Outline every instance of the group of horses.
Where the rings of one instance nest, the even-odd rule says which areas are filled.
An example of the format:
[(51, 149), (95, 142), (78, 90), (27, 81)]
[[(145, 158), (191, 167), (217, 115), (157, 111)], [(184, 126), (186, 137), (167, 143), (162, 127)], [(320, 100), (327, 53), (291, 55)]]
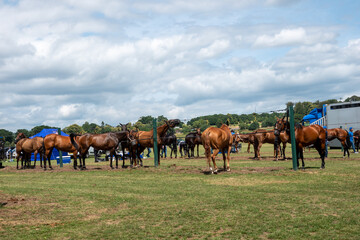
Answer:
[[(114, 156), (116, 161), (116, 168), (118, 168), (118, 156), (115, 151), (120, 144), (123, 151), (128, 148), (132, 166), (143, 165), (142, 159), (140, 155), (146, 148), (154, 148), (154, 143), (153, 130), (147, 131), (140, 131), (128, 130), (126, 125), (122, 125), (122, 130), (118, 132), (114, 132), (99, 134), (85, 134), (81, 135), (73, 134), (69, 137), (56, 134), (49, 134), (45, 138), (37, 137), (30, 139), (20, 132), (16, 138), (17, 168), (19, 168), (19, 159), (21, 159), (21, 168), (28, 166), (31, 153), (34, 153), (35, 157), (34, 168), (36, 165), (36, 154), (40, 152), (40, 165), (46, 169), (46, 160), (48, 160), (49, 167), (52, 168), (50, 158), (53, 149), (56, 148), (61, 151), (69, 152), (73, 153), (74, 160), (73, 164), (73, 168), (86, 169), (85, 158), (90, 147), (99, 150), (109, 151), (111, 157)], [(274, 145), (274, 160), (278, 160), (280, 154), (286, 160), (285, 153), (286, 144), (291, 142), (290, 131), (290, 123), (284, 118), (278, 118), (275, 125), (274, 130), (270, 131), (259, 129), (251, 133), (245, 134), (232, 134), (228, 125), (223, 123), (221, 127), (210, 127), (201, 133), (200, 129), (187, 135), (184, 142), (185, 152), (189, 158), (194, 157), (194, 150), (197, 145), (197, 155), (199, 158), (199, 144), (204, 146), (208, 169), (212, 173), (217, 173), (218, 169), (215, 161), (217, 154), (221, 151), (224, 163), (223, 171), (230, 171), (230, 154), (233, 144), (237, 145), (240, 142), (249, 143), (248, 148), (249, 153), (251, 143), (254, 147), (255, 158), (260, 159), (260, 151), (262, 144), (269, 143)], [(344, 155), (349, 153), (349, 147), (347, 142), (348, 134), (345, 130), (338, 128), (326, 130), (318, 125), (313, 125), (307, 126), (297, 125), (295, 128), (295, 139), (298, 156), (302, 161), (302, 167), (305, 168), (303, 156), (303, 148), (309, 146), (313, 146), (318, 152), (322, 161), (321, 168), (325, 168), (325, 144), (326, 138), (330, 141), (335, 138), (339, 139), (344, 148)], [(180, 124), (180, 119), (172, 119), (157, 128), (157, 145), (159, 150), (164, 146), (169, 146), (171, 150), (171, 158), (173, 152), (177, 155), (177, 140), (175, 135), (167, 134), (168, 130)], [(158, 151), (159, 166), (160, 164), (160, 151)], [(110, 160), (110, 167), (113, 168), (113, 164)], [(79, 158), (79, 167), (77, 164), (77, 158)], [(123, 168), (125, 162), (123, 157)]]
[[(321, 168), (325, 168), (325, 156), (326, 140), (330, 141), (337, 138), (341, 143), (344, 150), (344, 158), (347, 152), (348, 157), (350, 156), (349, 149), (350, 146), (349, 141), (349, 136), (347, 131), (341, 128), (325, 129), (319, 125), (313, 124), (315, 125), (305, 126), (299, 124), (295, 126), (295, 138), (297, 158), (302, 160), (302, 167), (305, 168), (303, 153), (305, 147), (314, 147), (318, 152), (322, 161)], [(273, 131), (268, 131), (261, 129), (259, 129), (251, 133), (245, 134), (237, 134), (235, 138), (236, 143), (238, 141), (248, 143), (248, 153), (250, 150), (250, 144), (254, 146), (255, 159), (260, 159), (260, 150), (263, 143), (269, 143), (274, 145), (274, 160), (277, 161), (280, 154), (286, 160), (285, 152), (286, 144), (291, 143), (290, 130), (290, 124), (284, 117), (277, 120)], [(355, 137), (360, 134), (359, 130), (354, 133)], [(299, 160), (297, 164), (299, 168)]]
[[(23, 133), (19, 133), (15, 139), (17, 156), (17, 169), (19, 169), (19, 162), (21, 158), (21, 168), (31, 165), (29, 160), (31, 153), (34, 153), (34, 168), (36, 165), (36, 157), (37, 153), (40, 153), (40, 164), (44, 163), (44, 169), (47, 169), (46, 160), (48, 160), (49, 168), (52, 168), (50, 159), (52, 151), (55, 148), (61, 151), (73, 153), (74, 160), (72, 168), (77, 169), (77, 157), (79, 156), (80, 163), (79, 168), (82, 169), (86, 169), (85, 159), (89, 148), (92, 147), (95, 149), (109, 151), (111, 156), (114, 156), (116, 160), (116, 168), (118, 168), (118, 156), (116, 153), (116, 149), (120, 144), (123, 150), (128, 147), (131, 156), (132, 164), (137, 165), (136, 159), (140, 159), (140, 165), (142, 165), (142, 161), (140, 155), (146, 147), (154, 147), (153, 130), (147, 131), (138, 131), (128, 130), (126, 125), (122, 125), (122, 131), (99, 134), (91, 134), (87, 133), (82, 135), (72, 134), (69, 137), (56, 134), (50, 134), (44, 137), (35, 137), (31, 139), (26, 137)], [(163, 143), (162, 140), (169, 128), (173, 128), (181, 123), (179, 119), (166, 120), (162, 126), (157, 127), (157, 142), (158, 150)], [(110, 160), (110, 167), (113, 168), (113, 164)]]

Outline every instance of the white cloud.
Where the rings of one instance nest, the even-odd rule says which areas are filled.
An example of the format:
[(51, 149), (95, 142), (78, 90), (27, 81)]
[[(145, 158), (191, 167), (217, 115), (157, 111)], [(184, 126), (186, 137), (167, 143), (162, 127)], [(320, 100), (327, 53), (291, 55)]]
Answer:
[(262, 35), (257, 38), (254, 44), (254, 47), (275, 47), (280, 46), (303, 45), (303, 44), (308, 45), (315, 44), (319, 42), (327, 42), (333, 40), (335, 36), (331, 33), (314, 32), (308, 31), (301, 27), (300, 28), (286, 29), (282, 29), (279, 33), (272, 35)]
[[(279, 0), (235, 1), (202, 1), (194, 3), (181, 1), (109, 1), (105, 4), (101, 1), (79, 1), (67, 0), (58, 2), (22, 1), (14, 5), (1, 5), (0, 10), (0, 93), (2, 97), (0, 115), (2, 127), (14, 131), (19, 128), (30, 128), (42, 124), (64, 127), (74, 123), (81, 124), (86, 121), (99, 123), (104, 122), (115, 125), (121, 122), (135, 121), (141, 116), (147, 115), (186, 118), (215, 113), (249, 113), (257, 107), (257, 111), (278, 109), (288, 101), (314, 100), (342, 97), (348, 93), (358, 92), (360, 56), (360, 42), (358, 33), (338, 24), (321, 25), (316, 22), (305, 23), (300, 19), (288, 15), (297, 10), (297, 6), (308, 2)], [(306, 20), (312, 16), (302, 16)], [(287, 18), (289, 22), (279, 21)], [(339, 87), (339, 81), (345, 82)]]

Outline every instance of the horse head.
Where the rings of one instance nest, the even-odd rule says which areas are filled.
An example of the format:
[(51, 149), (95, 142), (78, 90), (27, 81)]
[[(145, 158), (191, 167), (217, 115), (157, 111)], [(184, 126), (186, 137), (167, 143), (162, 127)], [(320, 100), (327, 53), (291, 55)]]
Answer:
[(130, 123), (125, 124), (119, 123), (120, 128), (121, 126), (121, 131), (127, 131), (128, 130), (127, 127)]
[(138, 141), (139, 135), (138, 131), (133, 130), (129, 130), (131, 131), (128, 131), (128, 139), (130, 143), (131, 146), (134, 146), (138, 144)]
[(21, 132), (19, 133), (18, 133), (17, 137), (15, 139), (15, 144), (21, 139), (26, 138), (25, 134)]
[(277, 120), (275, 124), (274, 133), (277, 136), (279, 136), (281, 131), (285, 130), (285, 129), (287, 125), (287, 121), (285, 119), (285, 115), (284, 117), (280, 119), (281, 118), (277, 118)]
[(166, 123), (169, 127), (173, 128), (181, 123), (182, 122), (178, 119), (173, 119), (166, 121)]

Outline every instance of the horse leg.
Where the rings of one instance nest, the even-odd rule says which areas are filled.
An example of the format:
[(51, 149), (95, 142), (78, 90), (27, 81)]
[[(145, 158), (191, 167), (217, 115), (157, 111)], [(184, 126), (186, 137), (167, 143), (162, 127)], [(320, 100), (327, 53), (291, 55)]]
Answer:
[(229, 164), (230, 160), (231, 146), (228, 147), (227, 155), (227, 159), (226, 157), (227, 162), (227, 166), (226, 171), (230, 171), (230, 165)]
[(260, 154), (260, 150), (262, 146), (262, 142), (258, 143), (257, 152), (258, 158), (260, 161), (261, 157)]
[(302, 163), (302, 169), (306, 170), (305, 169), (305, 167), (303, 153), (303, 147), (299, 147), (300, 159), (301, 157)]
[(19, 164), (20, 154), (17, 154), (16, 158), (17, 160), (17, 169), (19, 169)]
[[(158, 164), (160, 167), (160, 151), (158, 151)], [(160, 149), (160, 145), (158, 145), (158, 149)], [(155, 144), (155, 143), (154, 142), (154, 144)]]
[(223, 170), (224, 171), (226, 171), (226, 161), (225, 148), (221, 150), (223, 158), (224, 165)]
[[(124, 147), (122, 147), (123, 157), (122, 155), (123, 161), (122, 168), (125, 168), (125, 152)], [(130, 152), (130, 148), (129, 150), (129, 155), (131, 159)]]
[(197, 158), (199, 158), (199, 144), (197, 144)]
[(325, 167), (325, 142), (324, 144), (322, 143), (321, 142), (319, 146), (315, 146), (319, 153), (321, 158), (322, 163), (321, 164), (321, 169), (324, 169)]
[[(38, 151), (36, 150), (34, 153), (34, 164), (33, 168), (35, 169), (36, 165), (36, 163)], [(31, 161), (31, 157), (30, 160)], [(30, 163), (31, 166), (31, 162)]]
[(115, 151), (115, 149), (113, 155), (115, 155), (116, 163), (116, 169), (118, 169), (118, 156)]
[[(73, 167), (76, 171), (77, 167), (77, 151), (74, 151), (73, 154), (74, 160)], [(81, 159), (80, 160), (81, 162)]]
[(214, 174), (217, 174), (218, 169), (216, 163), (215, 159), (216, 159), (217, 154), (219, 153), (219, 149), (215, 149), (214, 148), (213, 153), (211, 157), (213, 163), (214, 169)]
[(211, 154), (210, 147), (206, 146), (204, 146), (205, 150), (205, 154), (207, 162), (208, 168), (208, 169), (211, 173), (212, 174), (213, 174), (213, 170), (211, 166), (211, 160), (210, 162), (211, 156)]

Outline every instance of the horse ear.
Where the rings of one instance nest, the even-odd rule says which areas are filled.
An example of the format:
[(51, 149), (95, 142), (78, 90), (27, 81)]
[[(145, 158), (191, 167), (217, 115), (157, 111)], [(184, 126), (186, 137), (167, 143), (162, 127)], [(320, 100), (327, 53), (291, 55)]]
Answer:
[(285, 116), (283, 116), (282, 120), (286, 119), (285, 118)]

